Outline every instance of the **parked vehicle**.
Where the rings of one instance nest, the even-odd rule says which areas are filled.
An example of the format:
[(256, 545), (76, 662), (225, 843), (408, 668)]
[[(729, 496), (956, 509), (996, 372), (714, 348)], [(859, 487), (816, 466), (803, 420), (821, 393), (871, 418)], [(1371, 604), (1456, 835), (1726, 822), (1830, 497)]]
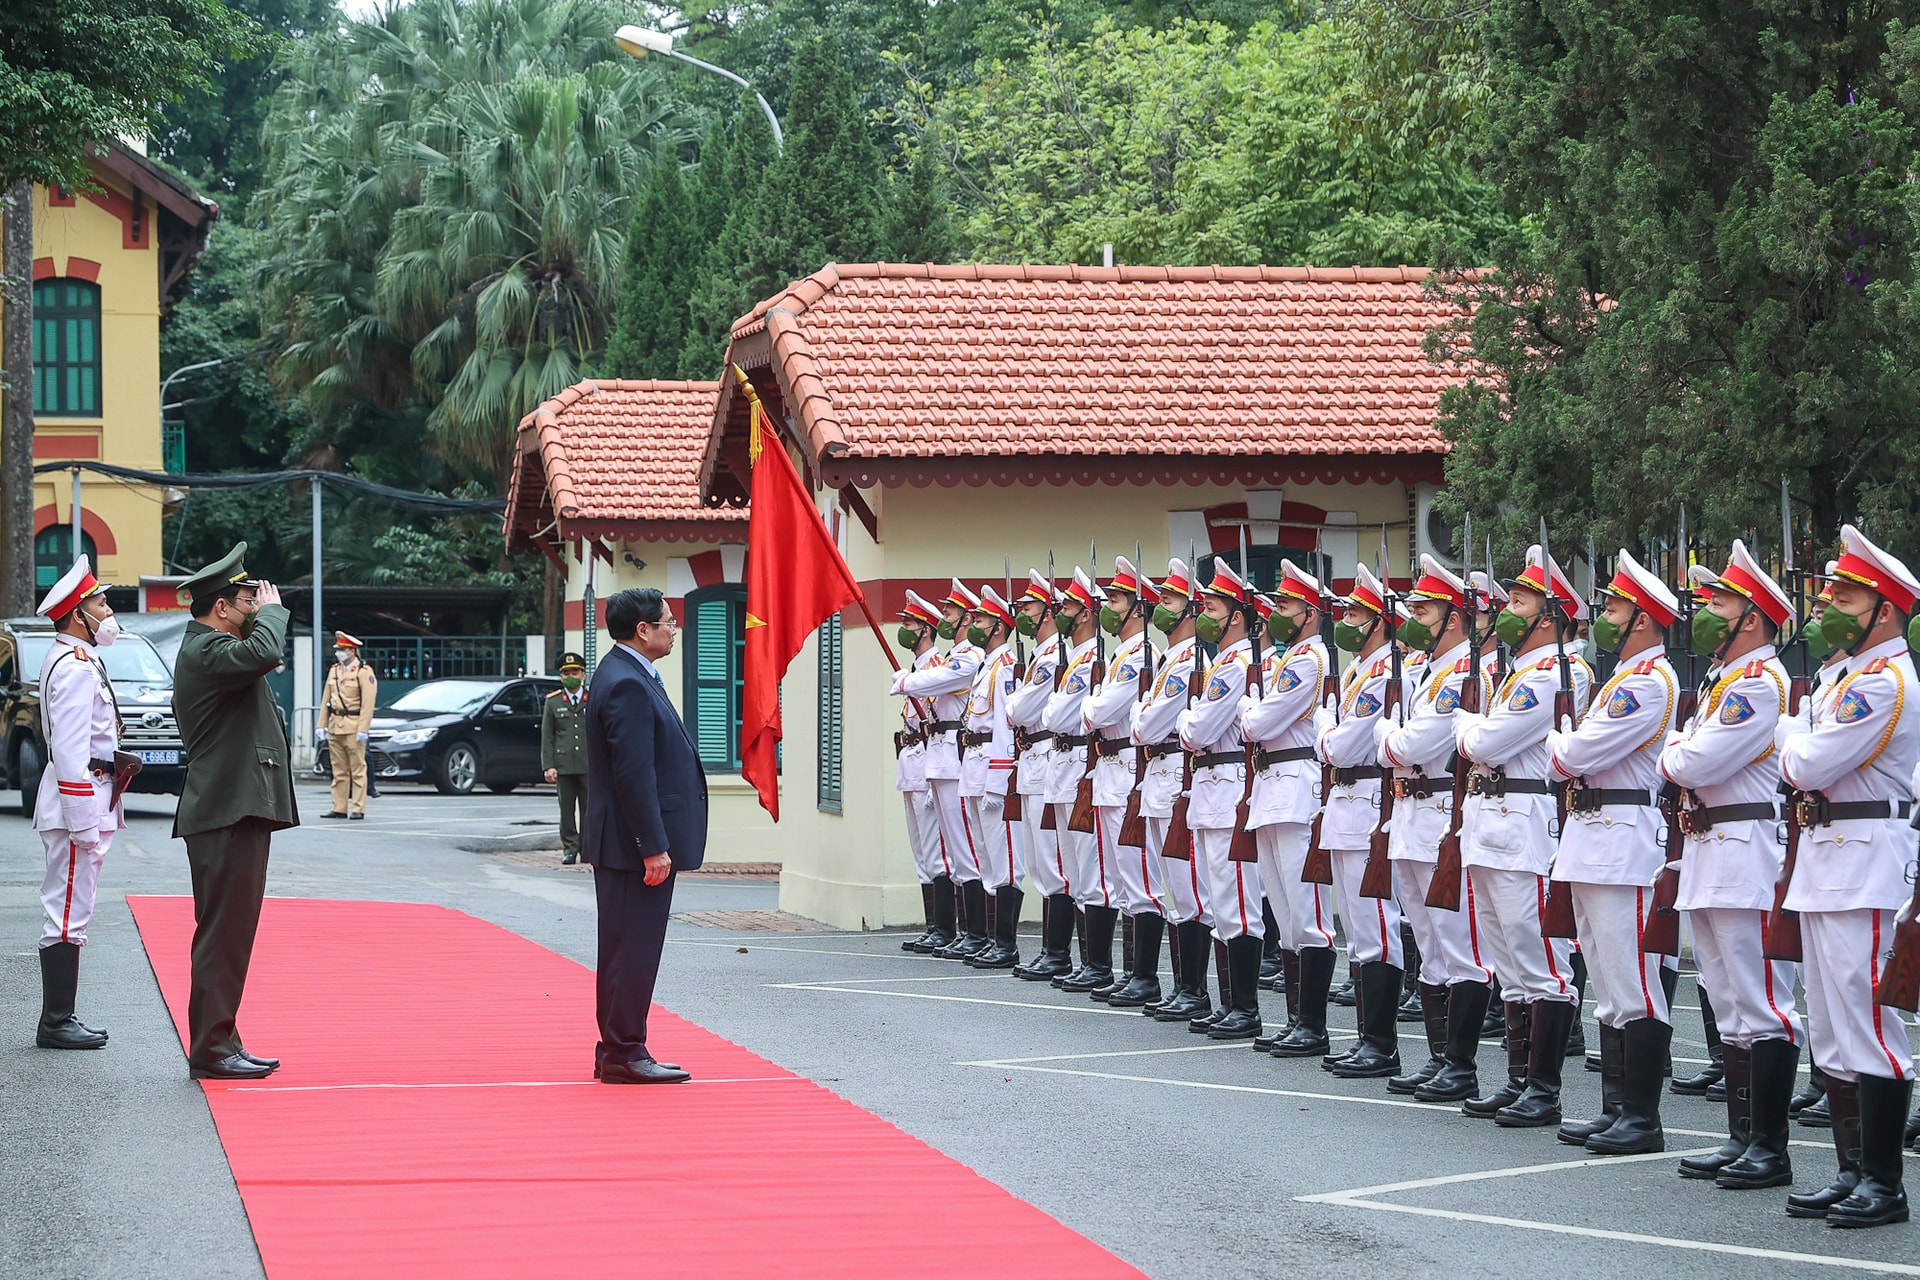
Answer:
[[(179, 795), (186, 777), (183, 747), (171, 707), (173, 682), (171, 670), (151, 642), (129, 631), (112, 647), (98, 650), (112, 682), (123, 726), (122, 749), (139, 755), (144, 767), (129, 787), (132, 792)], [(7, 785), (20, 789), (22, 815), (31, 819), (48, 756), (40, 722), (39, 677), (55, 633), (44, 617), (0, 620), (0, 721), (5, 733), (4, 771)]]
[(508, 680), (497, 678), (460, 678), (432, 681), (413, 687), (388, 706), (376, 708), (368, 733), (368, 769), (377, 781), (429, 781), (443, 794), (466, 795), (480, 785), (499, 795), (544, 780), (540, 760), (540, 733), (545, 697), (562, 687), (556, 678), (527, 677)]

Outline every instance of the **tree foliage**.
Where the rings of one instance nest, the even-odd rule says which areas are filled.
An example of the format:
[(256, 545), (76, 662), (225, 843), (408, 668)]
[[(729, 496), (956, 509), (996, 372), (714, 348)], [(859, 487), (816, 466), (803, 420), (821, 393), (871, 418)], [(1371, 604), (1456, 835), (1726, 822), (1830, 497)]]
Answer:
[(636, 205), (627, 235), (627, 260), (607, 349), (597, 371), (600, 376), (637, 379), (673, 377), (686, 342), (689, 295), (702, 246), (678, 157), (663, 157), (654, 166), (647, 186)]

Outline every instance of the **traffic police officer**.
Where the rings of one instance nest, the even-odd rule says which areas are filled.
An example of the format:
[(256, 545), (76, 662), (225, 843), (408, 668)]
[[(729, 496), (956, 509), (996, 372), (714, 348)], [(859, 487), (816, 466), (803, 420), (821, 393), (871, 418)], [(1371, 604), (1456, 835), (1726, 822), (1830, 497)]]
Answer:
[(328, 747), (331, 778), (331, 810), (323, 816), (332, 819), (364, 819), (368, 795), (367, 739), (377, 700), (377, 681), (372, 670), (359, 659), (363, 641), (343, 631), (335, 631), (334, 663), (327, 672), (317, 730)]
[(587, 765), (584, 734), (586, 693), (583, 684), (586, 662), (581, 654), (569, 652), (561, 654), (559, 666), (562, 688), (548, 695), (543, 710), (541, 734), (541, 761), (546, 781), (555, 785), (560, 809), (560, 829), (563, 848), (562, 865), (575, 865), (579, 858), (581, 825), (584, 821)]

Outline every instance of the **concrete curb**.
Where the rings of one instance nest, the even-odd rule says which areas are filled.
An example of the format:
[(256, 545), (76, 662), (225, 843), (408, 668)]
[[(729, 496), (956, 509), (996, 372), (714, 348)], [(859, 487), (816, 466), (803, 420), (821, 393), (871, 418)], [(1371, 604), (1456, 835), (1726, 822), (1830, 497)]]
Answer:
[(559, 851), (562, 847), (559, 832), (555, 830), (537, 831), (492, 837), (483, 836), (467, 837), (457, 843), (457, 848), (465, 852), (484, 853), (550, 851)]

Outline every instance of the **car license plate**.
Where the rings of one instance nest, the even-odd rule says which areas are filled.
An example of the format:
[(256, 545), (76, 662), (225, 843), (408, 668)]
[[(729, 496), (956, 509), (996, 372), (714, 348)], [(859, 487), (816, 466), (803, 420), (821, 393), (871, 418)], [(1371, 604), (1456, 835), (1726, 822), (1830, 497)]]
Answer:
[(150, 765), (177, 765), (179, 761), (179, 752), (175, 750), (141, 750), (137, 754), (143, 764)]

